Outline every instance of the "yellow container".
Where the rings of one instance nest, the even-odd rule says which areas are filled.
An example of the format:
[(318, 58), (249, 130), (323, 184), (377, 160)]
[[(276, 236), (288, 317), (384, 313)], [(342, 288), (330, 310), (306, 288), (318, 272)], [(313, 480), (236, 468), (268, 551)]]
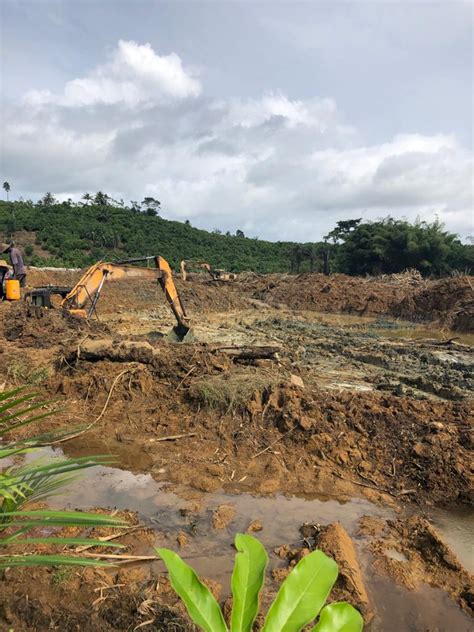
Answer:
[(10, 279), (5, 282), (6, 295), (6, 299), (10, 301), (21, 300), (20, 283), (18, 280), (14, 280)]

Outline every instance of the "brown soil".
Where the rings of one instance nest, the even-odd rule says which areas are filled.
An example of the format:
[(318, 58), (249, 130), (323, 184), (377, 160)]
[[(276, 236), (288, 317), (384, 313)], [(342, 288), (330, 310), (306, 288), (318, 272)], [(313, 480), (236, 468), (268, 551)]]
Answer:
[[(197, 628), (190, 621), (183, 606), (177, 598), (166, 576), (159, 574), (150, 574), (146, 567), (128, 564), (118, 568), (110, 567), (110, 569), (68, 567), (47, 569), (43, 568), (9, 569), (3, 572), (2, 583), (2, 602), (0, 608), (0, 626), (2, 630), (12, 629), (16, 632), (42, 632), (47, 630), (105, 632), (132, 630), (138, 626), (146, 632), (152, 632), (160, 630), (197, 632)], [(124, 553), (128, 555), (142, 554), (143, 549), (149, 549), (155, 538), (149, 530), (140, 529), (118, 539), (127, 548), (101, 547), (101, 553)], [(110, 534), (105, 529), (94, 530), (93, 537)], [(131, 525), (137, 522), (136, 516), (123, 514)], [(71, 528), (61, 534), (71, 537), (79, 535)]]
[[(7, 388), (27, 383), (45, 399), (58, 399), (58, 414), (42, 422), (42, 430), (89, 424), (89, 432), (61, 445), (67, 455), (89, 454), (93, 444), (96, 452), (117, 454), (122, 467), (151, 474), (154, 479), (190, 499), (221, 490), (231, 493), (321, 495), (343, 501), (359, 495), (389, 507), (418, 507), (449, 502), (472, 504), (472, 348), (446, 333), (445, 340), (389, 339), (370, 315), (391, 316), (398, 304), (404, 318), (424, 316), (465, 329), (470, 306), (467, 277), (435, 283), (397, 278), (371, 279), (316, 275), (293, 277), (272, 275), (220, 286), (201, 280), (178, 285), (193, 319), (198, 341), (188, 345), (168, 344), (162, 336), (174, 321), (160, 292), (150, 284), (110, 284), (100, 300), (99, 322), (78, 320), (56, 310), (39, 312), (14, 304), (0, 304), (0, 384)], [(74, 572), (64, 585), (74, 597), (65, 609), (63, 588), (52, 589), (49, 571), (15, 571), (8, 571), (9, 608), (0, 613), (7, 625), (15, 629), (129, 630), (149, 619), (155, 622), (142, 629), (191, 629), (164, 581), (141, 579), (110, 580), (127, 586), (110, 589), (106, 599), (94, 606), (97, 571)], [(337, 594), (359, 605), (368, 621), (374, 608), (367, 600), (353, 543), (341, 527), (333, 525), (312, 534), (312, 542), (336, 557), (342, 570)], [(437, 540), (426, 525), (405, 519), (381, 525), (365, 521), (373, 542), (374, 570), (398, 582), (379, 545), (421, 551), (424, 543)], [(457, 569), (462, 584), (454, 583), (440, 554), (418, 559), (402, 585), (413, 587), (424, 574), (465, 608), (471, 598), (464, 571)], [(214, 508), (213, 523), (216, 537), (232, 528), (235, 512), (231, 503)], [(30, 272), (29, 283), (69, 284), (79, 273)], [(189, 533), (173, 534), (173, 546), (188, 547)], [(315, 311), (363, 315), (363, 318), (324, 317)], [(283, 578), (285, 568), (274, 568), (274, 579)], [(439, 287), (438, 303), (431, 297)]]
[(356, 314), (362, 316), (393, 314), (404, 319), (425, 322), (436, 322), (445, 327), (461, 331), (474, 331), (474, 277), (466, 276), (435, 281), (426, 281), (409, 273), (405, 275), (396, 275), (372, 278), (352, 277), (341, 274), (336, 274), (329, 277), (319, 274), (307, 274), (296, 277), (287, 275), (268, 275), (249, 282), (253, 297), (274, 305), (284, 305), (296, 310), (315, 310), (321, 312)]
[(407, 296), (391, 310), (394, 315), (409, 320), (424, 320), (437, 321), (442, 325), (453, 330), (470, 332), (474, 331), (474, 300), (473, 277), (464, 276), (459, 278), (445, 279), (432, 283), (427, 287), (419, 290)]
[(387, 575), (398, 584), (413, 591), (424, 582), (428, 582), (431, 586), (438, 587), (449, 593), (459, 604), (461, 608), (470, 614), (474, 614), (474, 577), (467, 572), (453, 553), (430, 523), (424, 518), (414, 516), (408, 519), (392, 520), (387, 521), (382, 532), (377, 534), (378, 538), (371, 541), (370, 548), (375, 558), (374, 567), (383, 574)]

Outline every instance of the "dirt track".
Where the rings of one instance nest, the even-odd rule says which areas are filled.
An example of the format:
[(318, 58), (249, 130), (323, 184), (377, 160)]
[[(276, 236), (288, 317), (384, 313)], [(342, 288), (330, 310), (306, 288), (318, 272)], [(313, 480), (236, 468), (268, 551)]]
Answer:
[[(88, 433), (62, 446), (67, 454), (107, 452), (119, 455), (118, 468), (149, 474), (156, 483), (182, 499), (183, 506), (200, 516), (210, 500), (226, 493), (231, 505), (239, 502), (234, 495), (258, 494), (266, 501), (277, 494), (348, 501), (357, 496), (400, 516), (398, 523), (385, 516), (372, 534), (366, 526), (361, 542), (356, 522), (345, 525), (355, 540), (369, 594), (368, 602), (356, 595), (349, 580), (339, 586), (342, 595), (358, 603), (375, 630), (391, 629), (380, 611), (373, 576), (394, 586), (423, 590), (423, 578), (449, 595), (453, 618), (459, 616), (459, 625), (469, 625), (456, 604), (469, 613), (473, 596), (469, 577), (452, 563), (444, 570), (443, 553), (423, 562), (423, 538), (410, 537), (414, 530), (429, 533), (429, 524), (409, 522), (411, 514), (428, 515), (434, 505), (472, 506), (472, 433), (471, 416), (473, 377), (472, 335), (473, 325), (472, 276), (428, 283), (412, 275), (375, 280), (305, 275), (297, 278), (275, 275), (254, 277), (229, 286), (215, 286), (199, 277), (179, 287), (195, 325), (196, 343), (178, 346), (164, 342), (162, 335), (173, 325), (173, 318), (157, 289), (149, 284), (108, 284), (99, 307), (100, 322), (84, 323), (52, 311), (38, 318), (20, 305), (1, 305), (0, 378), (6, 385), (33, 382), (43, 395), (60, 398), (63, 411), (48, 425), (93, 424)], [(118, 627), (100, 615), (91, 630), (131, 629), (145, 619), (125, 613), (128, 604), (145, 597), (140, 582), (122, 596), (125, 620)], [(44, 574), (38, 571), (37, 609), (44, 621), (28, 629), (46, 629), (43, 602), (52, 591)], [(71, 283), (77, 274), (31, 272), (29, 283)], [(399, 569), (383, 552), (395, 548), (406, 558)], [(78, 603), (63, 614), (76, 626), (81, 608)], [(394, 320), (395, 315), (416, 321), (432, 321), (430, 328)], [(431, 624), (427, 613), (412, 629), (423, 630)], [(8, 615), (17, 624), (28, 619), (19, 610)], [(187, 521), (180, 525), (191, 544), (194, 537)], [(345, 536), (338, 537), (331, 554), (338, 556)], [(12, 582), (18, 596), (22, 576), (19, 571)], [(141, 549), (151, 546), (145, 536), (138, 540)], [(237, 512), (235, 521), (254, 518)], [(153, 629), (178, 629), (158, 626), (161, 610)], [(150, 581), (141, 568), (140, 581)], [(249, 350), (264, 357), (249, 358)], [(284, 576), (275, 572), (275, 585)], [(290, 565), (297, 552), (285, 558)]]

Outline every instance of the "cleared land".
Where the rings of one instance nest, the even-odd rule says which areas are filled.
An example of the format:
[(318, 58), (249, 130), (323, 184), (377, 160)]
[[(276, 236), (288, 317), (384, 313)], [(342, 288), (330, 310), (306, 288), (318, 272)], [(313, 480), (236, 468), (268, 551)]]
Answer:
[[(218, 286), (199, 275), (177, 284), (194, 323), (196, 342), (184, 345), (168, 344), (163, 337), (174, 321), (159, 290), (148, 282), (109, 284), (99, 303), (99, 321), (83, 322), (54, 311), (37, 313), (20, 304), (0, 304), (0, 380), (7, 385), (30, 383), (45, 397), (59, 399), (62, 410), (43, 427), (90, 424), (88, 432), (55, 448), (69, 455), (105, 453), (117, 454), (117, 468), (99, 468), (63, 497), (54, 499), (54, 506), (116, 508), (143, 526), (120, 539), (133, 555), (153, 555), (153, 544), (179, 548), (203, 576), (219, 581), (212, 585), (223, 599), (227, 598), (233, 551), (230, 545), (235, 532), (254, 528), (271, 553), (271, 577), (264, 597), (267, 603), (290, 567), (313, 546), (322, 548), (337, 558), (342, 570), (335, 598), (346, 598), (360, 607), (372, 630), (469, 630), (474, 600), (470, 544), (472, 530), (472, 410), (474, 319), (473, 276), (426, 282), (415, 274), (362, 279), (339, 275), (245, 275), (232, 284)], [(10, 606), (0, 611), (0, 623), (18, 630), (131, 630), (144, 622), (142, 630), (193, 629), (171, 591), (160, 562), (153, 560), (107, 573), (95, 570), (66, 572), (9, 570), (4, 586)], [(73, 283), (80, 273), (34, 271), (29, 276), (30, 285)]]

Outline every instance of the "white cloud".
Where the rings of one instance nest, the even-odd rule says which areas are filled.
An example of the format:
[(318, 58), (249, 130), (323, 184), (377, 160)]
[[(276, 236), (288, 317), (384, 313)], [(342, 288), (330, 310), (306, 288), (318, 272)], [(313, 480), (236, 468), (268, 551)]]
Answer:
[(55, 104), (72, 107), (78, 107), (99, 104), (123, 104), (132, 107), (144, 102), (158, 101), (167, 98), (179, 99), (199, 95), (201, 91), (200, 82), (184, 69), (180, 57), (174, 53), (163, 56), (157, 55), (149, 44), (140, 45), (135, 42), (120, 40), (109, 61), (98, 66), (83, 78), (77, 78), (67, 82), (61, 94), (54, 94), (46, 90), (28, 92), (25, 96), (25, 101), (33, 105)]
[(368, 144), (343, 118), (333, 98), (292, 99), (278, 91), (256, 98), (205, 99), (199, 82), (183, 65), (177, 54), (157, 55), (150, 46), (120, 41), (111, 58), (82, 78), (67, 82), (59, 95), (44, 91), (29, 92), (21, 105), (7, 111), (4, 139), (5, 176), (14, 183), (15, 190), (39, 196), (49, 189), (57, 194), (81, 196), (84, 191), (105, 190), (116, 198), (137, 199), (150, 194), (161, 200), (166, 217), (192, 220), (204, 227), (244, 231), (262, 238), (316, 240), (329, 231), (337, 220), (355, 216), (370, 220), (389, 214), (399, 217), (445, 220), (448, 228), (466, 235), (472, 227), (472, 156), (451, 133), (431, 135), (401, 133), (381, 144)]

